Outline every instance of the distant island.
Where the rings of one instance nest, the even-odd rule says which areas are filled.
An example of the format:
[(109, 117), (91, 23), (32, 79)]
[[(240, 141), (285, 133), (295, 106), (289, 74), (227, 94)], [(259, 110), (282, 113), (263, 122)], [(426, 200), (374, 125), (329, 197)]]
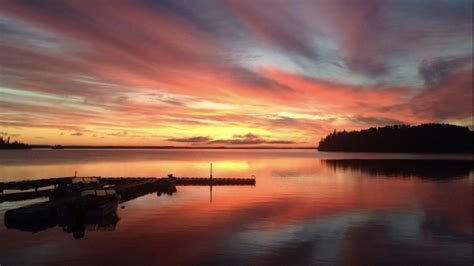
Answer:
[(366, 129), (358, 131), (335, 131), (319, 141), (318, 151), (351, 152), (373, 152), (408, 153), (473, 153), (474, 147), (474, 132), (465, 127), (447, 124), (422, 124), (417, 126), (403, 125), (396, 125)]
[(17, 141), (10, 142), (10, 138), (7, 138), (6, 140), (2, 137), (0, 137), (0, 149), (30, 149), (32, 148), (28, 145)]

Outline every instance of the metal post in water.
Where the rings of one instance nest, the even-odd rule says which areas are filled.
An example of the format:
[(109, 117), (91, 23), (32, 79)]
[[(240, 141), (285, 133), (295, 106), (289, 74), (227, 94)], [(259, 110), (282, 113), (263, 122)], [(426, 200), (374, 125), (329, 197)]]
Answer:
[(212, 179), (212, 163), (210, 163), (210, 179)]

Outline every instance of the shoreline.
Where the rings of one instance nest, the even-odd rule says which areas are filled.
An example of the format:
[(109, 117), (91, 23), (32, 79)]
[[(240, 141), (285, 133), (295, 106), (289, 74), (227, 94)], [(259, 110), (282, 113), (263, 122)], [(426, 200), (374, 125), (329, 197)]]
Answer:
[(45, 145), (30, 145), (30, 147), (25, 149), (0, 149), (1, 150), (63, 150), (92, 149), (153, 149), (170, 150), (174, 149), (193, 150), (203, 149), (212, 150), (232, 150), (236, 149), (253, 150), (265, 149), (278, 150), (317, 150), (317, 147), (270, 147), (266, 146), (258, 147), (247, 147), (249, 146), (241, 147), (194, 147), (167, 146), (62, 146), (62, 148), (53, 148), (53, 146)]

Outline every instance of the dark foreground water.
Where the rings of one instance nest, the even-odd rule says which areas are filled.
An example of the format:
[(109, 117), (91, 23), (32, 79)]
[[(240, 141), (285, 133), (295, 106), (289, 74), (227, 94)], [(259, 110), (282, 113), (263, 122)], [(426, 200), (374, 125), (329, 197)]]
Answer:
[(214, 265), (454, 265), (473, 265), (472, 200), (474, 173), (472, 155), (431, 155), (320, 153), (310, 150), (35, 150), (20, 151), (0, 151), (0, 182), (24, 179), (33, 179), (74, 175), (75, 170), (81, 176), (164, 176), (172, 172), (175, 176), (208, 176), (209, 162), (214, 164), (214, 177), (257, 177), (256, 186), (205, 187), (177, 187), (177, 192), (171, 195), (150, 194), (126, 203), (116, 211), (120, 220), (100, 225), (87, 224), (84, 238), (76, 239), (64, 228), (57, 226), (35, 233), (6, 228), (4, 224), (4, 211), (48, 199), (0, 203), (0, 265)]

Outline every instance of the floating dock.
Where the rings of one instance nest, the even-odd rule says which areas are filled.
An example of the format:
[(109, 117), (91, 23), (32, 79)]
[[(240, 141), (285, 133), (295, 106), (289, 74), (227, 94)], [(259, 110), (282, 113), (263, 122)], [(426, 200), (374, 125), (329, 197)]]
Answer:
[[(85, 184), (76, 183), (72, 178), (67, 186), (57, 185), (55, 189), (49, 189), (30, 192), (16, 193), (7, 193), (0, 196), (0, 201), (13, 200), (21, 200), (39, 197), (49, 197), (48, 201), (5, 211), (4, 221), (7, 228), (12, 228), (24, 231), (37, 232), (59, 225), (63, 225), (68, 228), (83, 223), (102, 224), (105, 218), (116, 216), (116, 211), (118, 203), (123, 203), (150, 193), (156, 193), (159, 197), (162, 193), (171, 194), (177, 191), (173, 180), (150, 178), (139, 178), (135, 179), (128, 179), (117, 182), (110, 180), (106, 182), (97, 182)], [(84, 232), (84, 228), (80, 227), (71, 229), (75, 237), (79, 238), (83, 236)], [(37, 183), (41, 186), (45, 183), (38, 179)], [(11, 181), (8, 189), (15, 187)], [(55, 182), (48, 181), (48, 186)], [(100, 180), (96, 176), (93, 180)], [(109, 190), (113, 194), (107, 194)], [(115, 218), (110, 221), (117, 221)]]
[[(70, 186), (73, 182), (73, 178), (79, 178), (94, 179), (98, 180), (97, 187), (106, 186), (115, 190), (120, 194), (129, 194), (134, 190), (142, 190), (147, 189), (151, 191), (161, 188), (168, 187), (171, 185), (178, 186), (239, 186), (243, 185), (248, 186), (252, 186), (256, 185), (256, 178), (214, 178), (192, 177), (174, 177), (172, 176), (159, 178), (155, 177), (102, 177), (98, 176), (86, 177), (64, 177), (34, 180), (18, 181), (0, 183), (0, 202), (9, 201), (18, 201), (43, 197), (51, 197), (56, 193), (58, 188)], [(4, 193), (6, 190), (20, 191), (31, 190), (26, 192), (18, 192)], [(88, 187), (95, 188), (94, 186)]]
[[(146, 194), (155, 193), (159, 196), (163, 193), (171, 195), (172, 193), (177, 192), (175, 185), (171, 180), (164, 179), (153, 179), (155, 178), (142, 179), (144, 178), (136, 180), (132, 179), (127, 180), (127, 182), (119, 182), (115, 185), (110, 188), (114, 189), (121, 196), (120, 203), (126, 202), (142, 196)], [(109, 180), (105, 183), (113, 181)]]
[[(248, 185), (255, 186), (256, 182), (255, 178), (213, 178), (211, 173), (211, 178), (189, 177), (175, 177), (171, 175), (162, 178), (150, 177), (65, 177), (0, 183), (0, 203), (6, 201), (17, 201), (48, 197), (48, 201), (5, 211), (4, 222), (6, 227), (31, 232), (38, 232), (56, 226), (60, 226), (69, 233), (73, 233), (74, 238), (84, 238), (85, 225), (103, 228), (114, 228), (118, 220), (117, 213), (117, 207), (119, 203), (124, 203), (147, 194), (155, 193), (159, 196), (166, 194), (170, 195), (177, 192), (176, 186), (210, 186), (212, 192), (212, 186), (225, 186)], [(111, 194), (107, 193), (112, 190)]]
[[(212, 186), (216, 186), (255, 185), (255, 178), (219, 178), (177, 177), (170, 176), (161, 178), (147, 177), (67, 177), (0, 183), (0, 202), (9, 201), (17, 201), (45, 197), (49, 197), (48, 201), (5, 211), (4, 221), (7, 228), (13, 228), (24, 231), (37, 232), (60, 225), (72, 232), (75, 238), (81, 238), (84, 234), (84, 226), (76, 227), (81, 224), (91, 224), (108, 226), (110, 224), (114, 226), (118, 220), (116, 213), (118, 203), (124, 203), (147, 194), (155, 193), (159, 196), (166, 194), (170, 195), (177, 192), (176, 186)], [(113, 191), (113, 195), (108, 195), (106, 191)], [(99, 196), (99, 194), (105, 192), (105, 195)], [(114, 219), (104, 219), (110, 216)], [(8, 189), (9, 193), (3, 193)]]
[(188, 177), (183, 177), (181, 178), (176, 178), (176, 185), (189, 186), (224, 186), (247, 185), (251, 185), (253, 186), (257, 184), (255, 178), (210, 178)]
[(35, 180), (13, 181), (11, 182), (0, 183), (0, 192), (3, 192), (5, 190), (22, 190), (37, 189), (43, 187), (53, 186), (56, 187), (60, 185), (67, 185), (72, 183), (72, 178), (74, 177), (58, 177), (56, 178), (43, 179)]

